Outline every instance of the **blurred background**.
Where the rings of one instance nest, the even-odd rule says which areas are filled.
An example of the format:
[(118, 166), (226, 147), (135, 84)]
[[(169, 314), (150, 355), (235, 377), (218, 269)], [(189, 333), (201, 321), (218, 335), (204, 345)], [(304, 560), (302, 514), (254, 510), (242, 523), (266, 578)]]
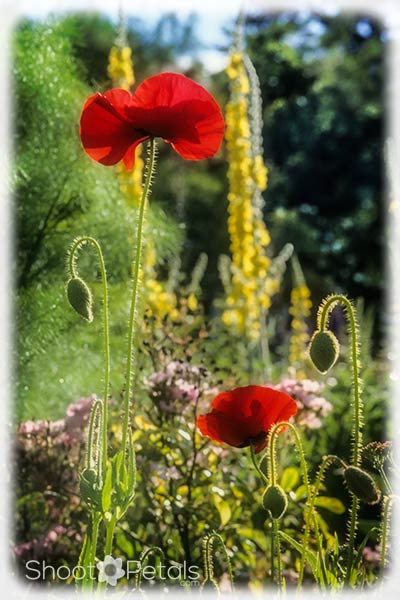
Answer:
[[(245, 454), (205, 445), (201, 461), (191, 443), (195, 410), (207, 410), (211, 392), (250, 382), (272, 383), (295, 395), (301, 408), (310, 468), (315, 468), (322, 454), (348, 452), (350, 432), (342, 426), (350, 421), (351, 376), (346, 358), (347, 336), (343, 315), (335, 310), (331, 323), (342, 343), (342, 358), (332, 375), (318, 378), (307, 360), (306, 348), (320, 302), (328, 293), (345, 293), (355, 301), (360, 319), (366, 415), (365, 442), (386, 439), (387, 383), (384, 250), (384, 69), (387, 35), (377, 22), (364, 15), (255, 12), (242, 17), (239, 34), (235, 15), (214, 21), (195, 14), (166, 13), (144, 20), (137, 16), (81, 13), (21, 19), (13, 34), (14, 121), (15, 307), (15, 421), (21, 425), (16, 553), (23, 561), (34, 554), (60, 561), (79, 552), (84, 513), (76, 498), (76, 480), (68, 469), (82, 458), (85, 444), (80, 425), (85, 425), (93, 394), (102, 394), (102, 341), (100, 271), (90, 249), (80, 254), (79, 270), (94, 292), (94, 322), (88, 326), (70, 309), (65, 294), (67, 252), (75, 236), (92, 235), (102, 244), (109, 279), (112, 364), (110, 396), (116, 419), (112, 432), (118, 442), (118, 403), (124, 383), (124, 363), (137, 185), (120, 171), (93, 163), (81, 149), (78, 126), (82, 104), (90, 94), (119, 85), (114, 59), (122, 48), (129, 48), (121, 78), (132, 89), (147, 77), (166, 70), (183, 72), (211, 90), (225, 113), (232, 94), (232, 59), (241, 43), (257, 73), (259, 148), (269, 176), (258, 190), (259, 227), (270, 275), (269, 297), (262, 313), (262, 331), (237, 326), (236, 306), (232, 307), (232, 241), (228, 227), (231, 156), (225, 143), (215, 158), (197, 163), (184, 161), (160, 140), (158, 166), (147, 217), (147, 236), (136, 393), (142, 404), (135, 421), (142, 481), (152, 483), (116, 536), (120, 553), (134, 557), (145, 544), (156, 543), (172, 556), (193, 561), (201, 555), (200, 536), (210, 528), (223, 529), (227, 544), (234, 549), (238, 580), (249, 581), (248, 568), (265, 573), (264, 511), (256, 509)], [(334, 531), (344, 540), (346, 495), (332, 475), (321, 511), (325, 537), (334, 545)], [(298, 527), (302, 501), (300, 476), (289, 447), (283, 448), (287, 492), (299, 489), (297, 511), (286, 524), (289, 529)], [(199, 402), (189, 420), (180, 403), (195, 386)], [(360, 530), (366, 532), (378, 513), (368, 507), (362, 515)], [(61, 439), (51, 423), (66, 427), (70, 437)], [(176, 378), (190, 385), (176, 397)], [(180, 471), (193, 457), (194, 475)], [(159, 395), (173, 404), (166, 411)], [(365, 563), (364, 573), (371, 573), (374, 567)], [(27, 442), (36, 435), (36, 450)], [(201, 365), (202, 385), (196, 382)], [(49, 538), (48, 522), (54, 525)]]
[[(384, 276), (383, 243), (383, 80), (385, 35), (377, 23), (363, 17), (282, 14), (274, 16), (252, 15), (246, 21), (247, 48), (260, 80), (263, 105), (264, 159), (270, 173), (263, 212), (271, 238), (271, 253), (276, 253), (288, 242), (293, 243), (315, 303), (334, 289), (363, 300), (373, 328), (373, 350), (378, 353), (384, 332), (382, 313)], [(80, 149), (78, 126), (81, 105), (92, 90), (105, 90), (111, 86), (107, 70), (109, 53), (118, 35), (118, 25), (105, 16), (77, 14), (54, 20), (28, 19), (20, 23), (14, 37), (15, 102), (15, 178), (17, 330), (17, 417), (58, 417), (75, 394), (93, 392), (97, 355), (95, 325), (88, 331), (67, 311), (63, 291), (66, 253), (73, 236), (90, 232), (106, 247), (106, 260), (112, 288), (118, 290), (126, 284), (131, 257), (129, 237), (133, 216), (120, 194), (115, 173), (91, 162)], [(173, 258), (180, 256), (179, 273), (188, 276), (202, 252), (209, 260), (200, 286), (206, 314), (215, 315), (215, 301), (224, 294), (217, 263), (221, 254), (230, 254), (227, 221), (227, 157), (223, 148), (216, 159), (202, 163), (183, 162), (160, 141), (160, 156), (149, 216), (151, 233), (157, 246), (157, 275), (166, 280)], [(208, 86), (223, 107), (228, 100), (228, 79), (224, 71), (210, 73), (200, 59), (206, 45), (199, 37), (195, 13), (182, 21), (176, 14), (166, 14), (150, 24), (133, 17), (126, 18), (127, 44), (132, 48), (136, 82), (163, 70), (180, 70)], [(283, 328), (273, 332), (272, 348), (280, 355), (288, 321), (279, 313), (290, 292), (290, 277), (286, 278), (270, 312)], [(227, 22), (218, 47), (205, 54), (212, 67), (227, 61), (234, 23)], [(81, 348), (85, 353), (85, 365), (80, 358)]]

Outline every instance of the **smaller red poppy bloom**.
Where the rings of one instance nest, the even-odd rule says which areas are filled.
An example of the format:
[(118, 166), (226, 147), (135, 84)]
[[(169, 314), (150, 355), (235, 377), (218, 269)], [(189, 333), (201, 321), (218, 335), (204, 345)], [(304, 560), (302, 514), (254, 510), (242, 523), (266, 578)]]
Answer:
[(160, 137), (172, 145), (175, 151), (187, 160), (200, 160), (214, 156), (220, 146), (224, 132), (224, 119), (217, 103), (211, 94), (203, 87), (184, 75), (173, 73), (163, 73), (147, 79), (141, 83), (133, 94), (123, 89), (113, 89), (102, 94), (98, 93), (91, 96), (83, 106), (80, 124), (80, 133), (83, 146), (86, 152), (91, 158), (104, 165), (113, 165), (122, 160), (127, 170), (133, 169), (136, 147), (141, 143), (153, 137)]
[(220, 443), (224, 442), (232, 446), (240, 448), (253, 444), (256, 453), (260, 452), (266, 447), (268, 433), (272, 426), (280, 422), (287, 421), (297, 412), (297, 405), (293, 398), (287, 394), (268, 387), (254, 385), (250, 385), (218, 394), (211, 403), (212, 411), (197, 418), (197, 426), (202, 434)]

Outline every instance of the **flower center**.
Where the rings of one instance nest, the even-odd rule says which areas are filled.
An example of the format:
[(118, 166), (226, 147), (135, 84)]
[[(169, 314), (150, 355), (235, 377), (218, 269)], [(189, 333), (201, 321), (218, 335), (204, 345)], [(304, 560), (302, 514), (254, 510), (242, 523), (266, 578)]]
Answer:
[(115, 576), (116, 572), (116, 566), (115, 568), (114, 564), (107, 564), (104, 569), (105, 574), (109, 577), (111, 577)]

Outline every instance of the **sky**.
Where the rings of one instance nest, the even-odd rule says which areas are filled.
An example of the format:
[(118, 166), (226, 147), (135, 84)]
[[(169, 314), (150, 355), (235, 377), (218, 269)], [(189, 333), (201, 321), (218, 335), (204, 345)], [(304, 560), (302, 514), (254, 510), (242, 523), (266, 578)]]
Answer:
[[(229, 26), (237, 16), (242, 6), (246, 5), (246, 10), (251, 7), (255, 10), (265, 3), (259, 0), (195, 0), (40, 0), (19, 0), (13, 7), (17, 6), (17, 11), (20, 16), (44, 17), (50, 13), (77, 10), (93, 11), (105, 13), (117, 22), (120, 7), (128, 16), (135, 16), (150, 24), (156, 21), (163, 12), (175, 12), (183, 19), (192, 13), (196, 13), (197, 17), (196, 33), (205, 48), (199, 52), (199, 58), (210, 72), (217, 72), (226, 67), (226, 55), (216, 50), (216, 46), (226, 43), (226, 37), (223, 32), (223, 27)], [(181, 57), (182, 68), (188, 67), (187, 57)]]
[[(142, 20), (151, 27), (163, 13), (174, 12), (183, 20), (193, 13), (197, 16), (195, 32), (204, 48), (198, 52), (198, 57), (210, 73), (222, 71), (226, 66), (227, 57), (225, 52), (217, 51), (217, 46), (226, 46), (228, 41), (223, 29), (231, 26), (241, 9), (247, 13), (272, 12), (291, 10), (298, 12), (323, 12), (329, 15), (337, 13), (340, 6), (350, 9), (372, 10), (376, 0), (0, 0), (1, 15), (9, 17), (9, 13), (14, 13), (14, 19), (25, 16), (42, 18), (52, 13), (60, 13), (70, 11), (93, 11), (106, 14), (117, 23), (120, 7), (128, 17), (133, 16)], [(183, 55), (178, 62), (180, 67), (184, 69), (190, 66), (189, 57)], [(379, 0), (384, 5), (390, 5), (399, 0)]]

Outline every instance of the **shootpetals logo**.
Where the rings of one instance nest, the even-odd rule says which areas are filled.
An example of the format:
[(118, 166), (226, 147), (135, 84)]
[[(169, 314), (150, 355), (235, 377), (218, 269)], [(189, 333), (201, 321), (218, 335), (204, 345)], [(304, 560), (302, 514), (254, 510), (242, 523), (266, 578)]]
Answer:
[(98, 581), (101, 583), (105, 582), (112, 586), (116, 586), (118, 580), (124, 576), (125, 572), (122, 568), (122, 559), (120, 558), (114, 559), (111, 555), (106, 555), (104, 561), (99, 561), (97, 564), (98, 572)]
[[(99, 561), (95, 564), (69, 566), (65, 564), (56, 567), (48, 564), (44, 561), (30, 560), (26, 563), (26, 578), (31, 581), (45, 580), (62, 581), (73, 579), (77, 582), (88, 581), (104, 583), (115, 588), (124, 576), (127, 584), (133, 579), (139, 587), (147, 582), (153, 584), (157, 581), (167, 584), (177, 584), (183, 586), (200, 586), (199, 567), (185, 563), (171, 563), (167, 565), (161, 562), (156, 565), (145, 564), (140, 560), (126, 560), (122, 557), (114, 558), (110, 555), (106, 555), (103, 561)], [(124, 568), (121, 567), (124, 561)]]

